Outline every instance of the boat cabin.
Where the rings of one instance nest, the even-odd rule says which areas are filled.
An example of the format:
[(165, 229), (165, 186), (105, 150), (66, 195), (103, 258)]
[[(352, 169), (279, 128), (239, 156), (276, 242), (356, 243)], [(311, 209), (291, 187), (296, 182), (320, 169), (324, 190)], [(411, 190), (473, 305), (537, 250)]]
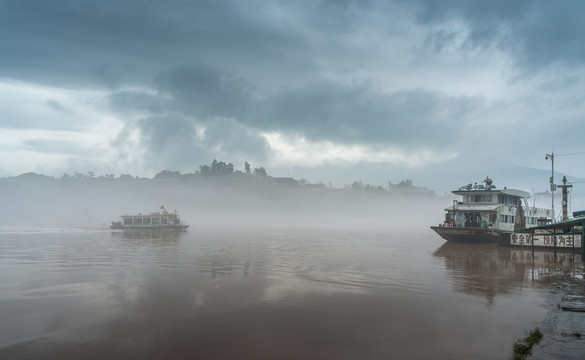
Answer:
[(451, 193), (462, 197), (462, 201), (454, 201), (452, 206), (445, 209), (446, 215), (444, 226), (453, 227), (476, 228), (490, 228), (507, 231), (512, 231), (535, 226), (551, 214), (549, 210), (530, 207), (527, 200), (531, 195), (524, 191), (505, 188), (501, 190), (497, 190), (491, 179), (486, 178), (485, 185), (469, 184)]
[(147, 215), (121, 215), (122, 225), (125, 227), (153, 227), (160, 226), (175, 225), (180, 224), (180, 219), (177, 214), (164, 212), (162, 213), (154, 213)]

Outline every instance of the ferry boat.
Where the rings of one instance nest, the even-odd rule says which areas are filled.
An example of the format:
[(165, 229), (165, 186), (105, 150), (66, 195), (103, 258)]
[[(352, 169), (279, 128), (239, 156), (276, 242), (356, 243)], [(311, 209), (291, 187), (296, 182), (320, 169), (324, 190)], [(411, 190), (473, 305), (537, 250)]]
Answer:
[(438, 226), (430, 226), (434, 231), (447, 241), (456, 242), (496, 242), (503, 245), (509, 245), (512, 232), (552, 222), (551, 221), (551, 210), (539, 208), (529, 205), (528, 201), (530, 194), (524, 191), (504, 188), (498, 191), (490, 178), (486, 177), (483, 184), (469, 184), (451, 192), (462, 197), (462, 201), (454, 200), (453, 205), (445, 209), (445, 221)]
[(121, 215), (121, 221), (113, 222), (110, 227), (112, 229), (120, 229), (124, 230), (133, 229), (156, 229), (167, 230), (184, 231), (190, 226), (182, 223), (180, 217), (176, 212), (172, 213), (169, 212), (161, 205), (161, 211), (152, 213), (147, 215), (138, 214), (138, 215)]

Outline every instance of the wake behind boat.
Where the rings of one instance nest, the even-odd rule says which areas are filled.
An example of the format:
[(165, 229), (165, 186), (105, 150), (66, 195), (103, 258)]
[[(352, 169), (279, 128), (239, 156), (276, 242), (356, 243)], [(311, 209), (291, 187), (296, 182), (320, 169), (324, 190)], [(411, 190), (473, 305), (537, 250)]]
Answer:
[(469, 184), (451, 192), (462, 197), (462, 201), (454, 201), (452, 206), (445, 209), (446, 213), (444, 223), (438, 226), (430, 226), (434, 231), (447, 241), (458, 242), (496, 242), (502, 244), (509, 244), (511, 234), (516, 231), (550, 222), (551, 210), (528, 206), (529, 193), (520, 190), (508, 189), (498, 190), (490, 178), (486, 177), (484, 181), (485, 185), (475, 183), (475, 185)]
[(124, 230), (131, 229), (152, 229), (169, 230), (182, 231), (186, 230), (189, 226), (181, 223), (180, 217), (176, 212), (172, 213), (167, 212), (163, 205), (161, 208), (161, 212), (156, 212), (146, 215), (139, 214), (137, 215), (121, 215), (121, 221), (113, 222), (110, 227), (112, 229), (120, 229)]

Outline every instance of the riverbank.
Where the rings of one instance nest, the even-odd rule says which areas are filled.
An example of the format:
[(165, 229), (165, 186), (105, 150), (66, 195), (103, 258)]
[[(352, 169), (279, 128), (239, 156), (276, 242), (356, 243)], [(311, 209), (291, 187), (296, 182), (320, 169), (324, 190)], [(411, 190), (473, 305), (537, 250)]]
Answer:
[(542, 281), (552, 281), (551, 294), (549, 301), (550, 309), (540, 328), (543, 334), (543, 340), (533, 347), (532, 355), (527, 358), (540, 360), (553, 359), (572, 359), (581, 358), (585, 352), (585, 295), (584, 264), (580, 262), (574, 265), (571, 271), (552, 273), (548, 279)]

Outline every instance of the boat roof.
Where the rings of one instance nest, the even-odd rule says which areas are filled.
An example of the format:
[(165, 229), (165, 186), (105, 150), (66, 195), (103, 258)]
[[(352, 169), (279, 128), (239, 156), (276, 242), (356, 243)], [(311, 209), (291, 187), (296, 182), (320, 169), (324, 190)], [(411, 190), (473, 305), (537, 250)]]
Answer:
[(525, 191), (514, 189), (504, 189), (499, 191), (502, 193), (508, 195), (516, 196), (526, 198), (530, 198), (530, 193), (529, 193)]
[[(489, 204), (481, 203), (483, 204), (469, 203), (465, 203), (461, 204), (456, 204), (456, 209), (460, 211), (495, 211), (499, 208), (506, 205), (497, 203), (498, 204)], [(447, 208), (446, 207), (445, 211), (454, 211), (453, 206), (451, 206)]]
[(481, 189), (467, 190), (463, 190), (459, 189), (451, 192), (456, 195), (477, 194), (484, 194), (499, 193), (511, 196), (521, 197), (526, 198), (530, 198), (530, 193), (520, 190), (513, 189), (509, 189), (505, 188), (506, 189), (498, 190), (493, 189), (489, 190)]
[(178, 215), (175, 213), (153, 213), (151, 214), (146, 214), (128, 215), (121, 215), (122, 218), (127, 217), (154, 217), (169, 216), (173, 217)]
[(466, 185), (461, 187), (457, 190), (452, 191), (452, 193), (457, 195), (476, 194), (499, 193), (511, 196), (526, 198), (530, 198), (530, 194), (525, 191), (513, 189), (508, 189), (505, 187), (501, 190), (496, 189), (496, 185), (493, 185), (493, 180), (488, 177), (482, 181), (485, 185), (480, 184), (476, 183), (474, 184), (470, 183)]
[(562, 229), (567, 227), (568, 226), (585, 226), (585, 218), (576, 218), (578, 219), (574, 219), (556, 223), (544, 225), (537, 226), (529, 228), (523, 229), (523, 231), (543, 230), (547, 230)]

